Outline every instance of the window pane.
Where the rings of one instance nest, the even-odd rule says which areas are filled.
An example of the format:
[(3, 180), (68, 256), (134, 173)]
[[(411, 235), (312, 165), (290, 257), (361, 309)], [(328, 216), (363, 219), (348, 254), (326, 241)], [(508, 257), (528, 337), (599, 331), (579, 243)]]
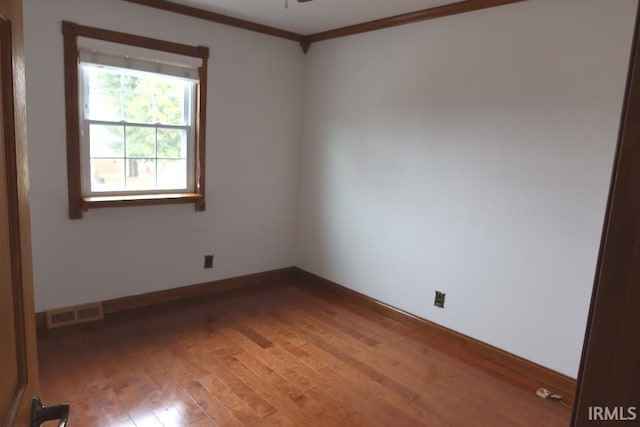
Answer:
[(121, 111), (121, 91), (104, 90), (93, 88), (89, 88), (88, 111), (88, 117), (95, 120), (118, 121), (122, 118)]
[(124, 177), (124, 159), (91, 159), (91, 191), (97, 192), (104, 191), (112, 191), (123, 190), (125, 182)]
[(139, 157), (143, 158), (148, 157), (155, 157), (155, 128), (127, 126), (126, 129), (126, 157)]
[(89, 79), (89, 86), (92, 88), (108, 89), (113, 90), (120, 91), (121, 85), (121, 72), (117, 70), (109, 69), (98, 66), (86, 66)]
[(126, 92), (123, 94), (124, 110), (124, 118), (128, 121), (138, 123), (154, 123), (153, 110), (153, 95), (148, 94), (130, 93)]
[(187, 185), (187, 178), (186, 173), (187, 169), (186, 164), (186, 160), (158, 160), (157, 177), (158, 189), (186, 189)]
[(155, 159), (127, 159), (126, 164), (126, 184), (127, 190), (152, 189), (156, 189), (155, 170)]
[(90, 127), (90, 157), (107, 157), (111, 158), (124, 156), (124, 126), (112, 126), (91, 124)]
[(152, 94), (154, 87), (153, 81), (153, 77), (138, 74), (134, 74), (129, 70), (125, 70), (123, 78), (123, 90), (125, 91)]
[(87, 66), (86, 71), (88, 78), (88, 100), (87, 104), (89, 117), (101, 120), (120, 120), (122, 116), (121, 113), (121, 73), (118, 71), (95, 66)]
[(156, 118), (159, 123), (177, 125), (181, 125), (185, 124), (184, 113), (184, 97), (156, 96), (156, 105), (157, 109), (156, 114)]
[[(85, 65), (86, 106), (88, 130), (86, 146), (91, 177), (91, 192), (102, 192), (153, 191), (157, 190), (184, 191), (193, 177), (188, 176), (188, 164), (194, 160), (186, 158), (190, 153), (192, 117), (191, 106), (187, 104), (193, 97), (194, 83), (183, 79), (132, 70)], [(170, 125), (176, 128), (168, 128), (163, 125)]]
[(186, 130), (176, 129), (157, 129), (157, 156), (160, 158), (174, 158), (178, 159), (182, 158), (186, 158), (187, 148)]
[(156, 82), (156, 86), (155, 91), (156, 95), (172, 96), (179, 97), (184, 97), (185, 84), (189, 84), (185, 82), (180, 80), (167, 78), (159, 77)]

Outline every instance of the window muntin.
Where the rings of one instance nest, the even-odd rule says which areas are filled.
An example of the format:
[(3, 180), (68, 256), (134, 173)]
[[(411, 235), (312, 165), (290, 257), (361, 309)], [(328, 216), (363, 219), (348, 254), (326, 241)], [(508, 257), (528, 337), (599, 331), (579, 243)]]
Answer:
[(81, 151), (82, 155), (83, 195), (150, 194), (168, 192), (194, 192), (194, 102), (195, 84), (193, 80), (162, 74), (88, 63), (81, 63), (83, 134)]

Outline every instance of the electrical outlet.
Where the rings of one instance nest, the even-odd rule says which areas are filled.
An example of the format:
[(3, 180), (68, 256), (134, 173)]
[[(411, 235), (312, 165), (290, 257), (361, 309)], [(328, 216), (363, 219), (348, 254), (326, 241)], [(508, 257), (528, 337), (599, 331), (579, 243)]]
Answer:
[(444, 308), (446, 294), (442, 292), (438, 291), (435, 291), (435, 293), (434, 306), (445, 309)]
[(544, 388), (541, 388), (536, 391), (537, 396), (544, 399), (551, 398), (549, 397), (553, 394), (550, 391)]
[(205, 255), (204, 260), (204, 268), (207, 269), (212, 269), (213, 267), (213, 255)]

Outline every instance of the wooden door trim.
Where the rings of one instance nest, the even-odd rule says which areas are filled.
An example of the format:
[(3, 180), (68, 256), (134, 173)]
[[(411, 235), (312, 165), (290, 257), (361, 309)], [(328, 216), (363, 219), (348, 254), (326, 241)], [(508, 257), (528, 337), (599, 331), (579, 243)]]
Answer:
[(19, 212), (18, 207), (19, 196), (18, 191), (18, 180), (16, 142), (16, 130), (14, 120), (13, 57), (13, 44), (11, 20), (0, 12), (0, 71), (2, 77), (2, 109), (5, 146), (5, 160), (9, 227), (9, 235), (11, 255), (11, 284), (15, 310), (14, 314), (15, 318), (18, 377), (17, 387), (5, 418), (9, 423), (14, 422), (23, 398), (29, 380), (27, 364), (24, 299), (24, 295), (22, 291), (22, 271)]
[[(629, 319), (622, 308), (626, 305), (634, 306), (636, 311), (640, 300), (638, 292), (634, 293), (634, 285), (629, 278), (615, 272), (631, 273), (638, 254), (637, 243), (627, 241), (627, 234), (633, 241), (633, 234), (640, 233), (640, 197), (631, 195), (640, 191), (640, 172), (633, 170), (640, 162), (640, 6), (638, 4), (619, 133), (599, 253), (578, 378), (578, 384), (571, 426), (583, 425), (589, 414), (589, 407), (595, 403), (611, 407), (621, 407), (630, 397), (629, 382), (624, 389), (618, 381), (611, 389), (607, 385), (613, 382), (612, 362), (614, 358), (632, 357), (621, 353), (614, 336), (621, 332), (619, 325), (628, 324)], [(640, 351), (640, 344), (629, 341), (624, 350)], [(632, 332), (640, 333), (639, 325), (631, 324)], [(629, 377), (638, 376), (638, 371), (628, 373)], [(601, 425), (594, 420), (592, 425)], [(636, 397), (635, 406), (640, 404)], [(633, 273), (638, 274), (638, 266)], [(615, 388), (615, 396), (610, 393)], [(635, 244), (636, 253), (632, 252)]]
[(17, 371), (14, 395), (3, 396), (5, 413), (0, 415), (0, 423), (13, 426), (25, 426), (30, 424), (31, 398), (38, 390), (38, 372), (35, 328), (31, 244), (28, 159), (26, 133), (26, 92), (24, 62), (22, 0), (0, 0), (0, 26), (1, 36), (0, 71), (2, 75), (2, 117), (4, 121), (2, 133), (4, 140), (1, 149), (5, 155), (1, 173), (6, 186), (7, 214), (8, 233), (5, 238), (10, 252), (9, 267), (11, 271), (3, 280), (3, 285), (11, 289), (15, 324), (15, 330)]

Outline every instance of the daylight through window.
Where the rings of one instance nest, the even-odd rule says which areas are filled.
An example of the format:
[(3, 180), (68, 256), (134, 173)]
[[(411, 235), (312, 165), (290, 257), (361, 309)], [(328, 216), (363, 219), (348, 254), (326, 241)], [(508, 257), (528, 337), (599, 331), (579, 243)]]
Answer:
[(193, 108), (195, 81), (167, 75), (86, 63), (82, 63), (83, 97), (83, 156), (84, 194), (98, 194), (176, 191), (193, 192), (193, 176), (192, 165), (194, 132)]

